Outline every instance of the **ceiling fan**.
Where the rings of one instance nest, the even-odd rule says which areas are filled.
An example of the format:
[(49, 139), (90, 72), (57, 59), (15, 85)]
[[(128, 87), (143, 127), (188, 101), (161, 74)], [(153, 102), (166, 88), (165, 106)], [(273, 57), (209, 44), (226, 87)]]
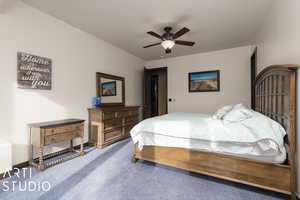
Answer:
[(179, 40), (176, 39), (178, 38), (190, 31), (189, 29), (185, 27), (181, 29), (175, 33), (171, 33), (172, 29), (171, 27), (165, 27), (164, 29), (165, 33), (162, 35), (160, 35), (152, 31), (146, 32), (150, 35), (162, 40), (162, 42), (156, 43), (142, 47), (145, 48), (151, 47), (153, 46), (162, 45), (165, 50), (165, 51), (167, 54), (172, 52), (171, 50), (175, 44), (188, 46), (192, 46), (196, 43), (195, 42)]

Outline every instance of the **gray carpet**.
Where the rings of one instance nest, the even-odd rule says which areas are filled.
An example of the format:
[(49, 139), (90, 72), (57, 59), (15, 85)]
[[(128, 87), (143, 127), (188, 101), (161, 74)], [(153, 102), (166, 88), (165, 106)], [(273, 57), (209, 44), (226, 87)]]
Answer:
[[(92, 148), (86, 149), (87, 153), (84, 157), (79, 157), (50, 168), (42, 172), (33, 171), (31, 178), (22, 178), (22, 182), (34, 181), (36, 183), (46, 181), (50, 181), (52, 188), (47, 192), (36, 192), (25, 191), (20, 191), (17, 184), (14, 192), (12, 186), (13, 181), (21, 181), (16, 176), (0, 181), (0, 200), (55, 200), (59, 199), (66, 200), (203, 200), (279, 200), (288, 199), (288, 197), (283, 195), (247, 186), (196, 174), (160, 165), (156, 165), (145, 161), (140, 161), (136, 164), (131, 163), (132, 148), (132, 144), (130, 140), (125, 140), (108, 147), (103, 150)], [(9, 181), (10, 191), (4, 193), (3, 189), (7, 189), (3, 184), (4, 181)]]

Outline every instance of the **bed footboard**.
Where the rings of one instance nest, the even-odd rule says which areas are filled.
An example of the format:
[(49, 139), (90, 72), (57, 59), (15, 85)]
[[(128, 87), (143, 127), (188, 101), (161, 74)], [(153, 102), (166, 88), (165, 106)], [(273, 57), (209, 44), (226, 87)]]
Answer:
[(181, 148), (150, 146), (145, 146), (141, 152), (135, 144), (133, 159), (135, 162), (139, 159), (161, 164), (198, 173), (236, 182), (253, 186), (286, 194), (291, 195), (290, 183), (291, 177), (291, 170), (289, 165), (285, 165), (266, 163), (256, 161), (244, 158), (213, 153), (195, 151)]

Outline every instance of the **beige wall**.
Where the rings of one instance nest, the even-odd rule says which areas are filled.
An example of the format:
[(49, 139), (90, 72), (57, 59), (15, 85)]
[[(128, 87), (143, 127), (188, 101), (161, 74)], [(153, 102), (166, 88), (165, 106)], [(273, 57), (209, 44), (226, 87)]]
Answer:
[[(153, 67), (161, 67), (168, 66), (168, 94), (169, 98), (174, 98), (176, 102), (169, 102), (168, 105), (169, 112), (192, 112), (209, 113), (214, 112), (219, 108), (224, 105), (238, 103), (243, 103), (246, 105), (250, 106), (250, 61), (251, 47), (249, 46), (223, 50), (186, 56), (150, 61), (146, 62), (146, 67), (150, 68)], [(206, 70), (220, 70), (220, 74), (221, 92), (213, 92), (191, 93), (188, 92), (188, 72), (208, 71)]]
[[(300, 14), (300, 0), (274, 0), (273, 6), (267, 16), (256, 38), (256, 42), (258, 47), (258, 66), (260, 70), (267, 66), (274, 64), (295, 64), (300, 65), (300, 28), (299, 24)], [(300, 133), (299, 129), (300, 119), (300, 113), (298, 108), (297, 112), (298, 118), (297, 117), (298, 134), (298, 148), (300, 144)], [(298, 194), (300, 190), (300, 186), (299, 182), (300, 178), (300, 174), (298, 170)], [(300, 81), (298, 77), (298, 95), (300, 95)], [(300, 98), (298, 96), (298, 100), (297, 104), (299, 109)], [(300, 167), (300, 159), (298, 158), (299, 163), (298, 164)]]
[(258, 65), (260, 70), (265, 67), (272, 64), (300, 64), (300, 28), (299, 23), (300, 11), (299, 13), (300, 5), (300, 0), (275, 0), (273, 6), (267, 15), (265, 20), (261, 28), (256, 37), (256, 41), (254, 42), (258, 44)]
[[(109, 73), (125, 77), (126, 81), (126, 103), (129, 105), (140, 105), (142, 101), (142, 77), (144, 61), (126, 52), (56, 19), (26, 5), (21, 2), (16, 2), (4, 11), (6, 12), (0, 12), (0, 70), (1, 68), (0, 78), (1, 82), (0, 87), (0, 137), (13, 143), (13, 165), (27, 160), (28, 134), (26, 124), (34, 122), (63, 119), (64, 118), (82, 118), (87, 120), (87, 108), (91, 106), (92, 97), (96, 95), (95, 80), (95, 72), (100, 72)], [(18, 89), (16, 81), (17, 75), (17, 51), (21, 51), (51, 58), (53, 62), (53, 83), (51, 91), (33, 90), (28, 90)], [(55, 146), (48, 149), (47, 151), (56, 151), (62, 147)], [(87, 138), (87, 126), (84, 134)]]

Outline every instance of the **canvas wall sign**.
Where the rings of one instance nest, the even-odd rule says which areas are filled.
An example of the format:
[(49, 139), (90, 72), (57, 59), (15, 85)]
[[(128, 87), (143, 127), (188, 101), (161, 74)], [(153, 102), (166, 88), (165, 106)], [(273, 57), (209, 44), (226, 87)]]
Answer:
[(34, 55), (28, 54), (29, 53), (18, 52), (17, 57), (18, 61), (17, 62), (17, 73), (18, 88), (29, 89), (36, 89), (51, 90), (52, 82), (52, 63), (51, 59)]

